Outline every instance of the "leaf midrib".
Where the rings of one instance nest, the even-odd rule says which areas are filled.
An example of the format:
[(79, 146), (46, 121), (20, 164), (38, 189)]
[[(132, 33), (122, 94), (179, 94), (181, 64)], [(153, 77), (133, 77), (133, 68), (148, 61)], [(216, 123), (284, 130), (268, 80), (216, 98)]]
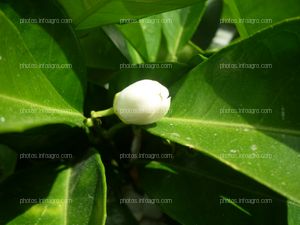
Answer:
[(65, 194), (66, 199), (64, 207), (64, 225), (67, 225), (68, 223), (68, 205), (69, 195), (70, 181), (71, 179), (72, 171), (70, 168), (67, 172), (66, 185), (66, 189)]
[(295, 135), (300, 136), (300, 132), (299, 130), (295, 130), (283, 128), (270, 127), (266, 126), (257, 125), (253, 125), (238, 123), (216, 121), (208, 120), (204, 120), (189, 118), (168, 117), (167, 117), (163, 117), (162, 121), (171, 122), (175, 122), (173, 121), (179, 122), (193, 124), (222, 127), (233, 128), (240, 128), (256, 130), (271, 132), (283, 134)]
[[(25, 100), (18, 99), (14, 97), (8, 96), (0, 93), (0, 98), (2, 98), (21, 103), (22, 104), (34, 106), (34, 107), (39, 108), (46, 109), (46, 110), (59, 112), (62, 114), (69, 115), (82, 118), (83, 116), (78, 110), (74, 108), (67, 102), (66, 101), (64, 97), (60, 95), (56, 89), (52, 84), (44, 73), (40, 68), (39, 71), (43, 74), (44, 82), (46, 82), (52, 87), (54, 92), (57, 93), (62, 100), (69, 108), (70, 109), (74, 110), (74, 112), (69, 112), (63, 109), (56, 108), (52, 108), (47, 106)], [(0, 14), (12, 28), (16, 33), (21, 42), (34, 63), (37, 64), (35, 58), (32, 54), (24, 40), (20, 32), (13, 22), (0, 10)]]
[(19, 103), (25, 105), (32, 106), (30, 107), (35, 108), (47, 110), (51, 111), (58, 112), (61, 114), (64, 114), (79, 117), (77, 116), (82, 117), (81, 113), (80, 113), (76, 110), (70, 106), (69, 107), (75, 112), (66, 111), (70, 109), (67, 109), (55, 108), (44, 105), (37, 103), (22, 99), (18, 99), (14, 97), (9, 96), (1, 94), (0, 93), (0, 98)]

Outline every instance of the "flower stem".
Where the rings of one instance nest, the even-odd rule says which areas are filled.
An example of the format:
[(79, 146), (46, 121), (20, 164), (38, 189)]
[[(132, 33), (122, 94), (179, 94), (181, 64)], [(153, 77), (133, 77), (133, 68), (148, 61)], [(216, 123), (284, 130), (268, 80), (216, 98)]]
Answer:
[(91, 111), (91, 118), (95, 118), (109, 116), (114, 114), (114, 110), (113, 108), (109, 108), (109, 109), (98, 111)]

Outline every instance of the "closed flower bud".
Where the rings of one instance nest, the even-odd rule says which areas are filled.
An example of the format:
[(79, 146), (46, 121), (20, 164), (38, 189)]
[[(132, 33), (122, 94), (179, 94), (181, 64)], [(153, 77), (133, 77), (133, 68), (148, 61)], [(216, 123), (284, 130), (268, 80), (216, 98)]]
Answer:
[(129, 124), (144, 125), (153, 123), (159, 120), (166, 115), (170, 107), (170, 100), (169, 93), (168, 89), (156, 81), (150, 80), (142, 80), (132, 84), (115, 95), (113, 107), (115, 113), (124, 123)]

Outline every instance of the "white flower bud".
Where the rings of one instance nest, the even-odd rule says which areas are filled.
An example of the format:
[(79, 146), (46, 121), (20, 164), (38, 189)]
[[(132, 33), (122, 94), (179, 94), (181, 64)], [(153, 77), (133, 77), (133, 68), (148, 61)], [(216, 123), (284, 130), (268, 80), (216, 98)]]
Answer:
[(156, 81), (150, 80), (142, 80), (132, 84), (115, 95), (114, 99), (113, 108), (115, 113), (124, 123), (129, 124), (144, 125), (153, 123), (159, 120), (166, 115), (170, 107), (170, 100), (169, 93), (168, 89)]

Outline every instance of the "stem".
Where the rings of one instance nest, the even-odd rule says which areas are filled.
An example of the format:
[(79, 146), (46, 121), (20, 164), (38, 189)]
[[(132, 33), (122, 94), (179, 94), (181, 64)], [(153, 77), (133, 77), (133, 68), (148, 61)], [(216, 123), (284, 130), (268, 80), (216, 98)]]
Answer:
[(109, 108), (109, 109), (98, 111), (91, 111), (91, 118), (95, 118), (109, 116), (114, 114), (114, 110), (113, 108)]
[(201, 54), (203, 54), (201, 55), (205, 54), (204, 50), (203, 50), (198, 46), (191, 41), (190, 41), (187, 43), (191, 46)]

